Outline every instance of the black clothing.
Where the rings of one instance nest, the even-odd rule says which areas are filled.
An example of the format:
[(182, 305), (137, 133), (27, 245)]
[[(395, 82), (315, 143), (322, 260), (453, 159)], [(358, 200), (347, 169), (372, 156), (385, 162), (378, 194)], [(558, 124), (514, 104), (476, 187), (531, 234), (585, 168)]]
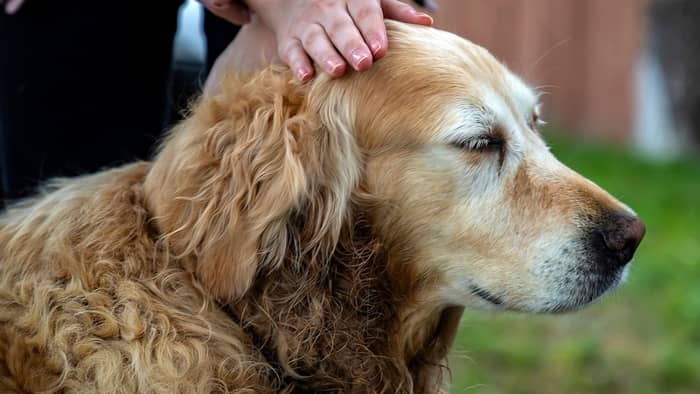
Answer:
[[(121, 2), (111, 7), (78, 0), (69, 2), (28, 0), (15, 15), (4, 15), (0, 10), (0, 182), (6, 198), (15, 199), (32, 192), (40, 181), (53, 176), (68, 176), (90, 172), (137, 159), (147, 159), (164, 128), (166, 122), (173, 40), (177, 25), (177, 13), (182, 0), (158, 1), (158, 6), (144, 7), (141, 2)], [(224, 21), (213, 21), (214, 17), (207, 14), (208, 59), (215, 59), (235, 35), (238, 28)]]

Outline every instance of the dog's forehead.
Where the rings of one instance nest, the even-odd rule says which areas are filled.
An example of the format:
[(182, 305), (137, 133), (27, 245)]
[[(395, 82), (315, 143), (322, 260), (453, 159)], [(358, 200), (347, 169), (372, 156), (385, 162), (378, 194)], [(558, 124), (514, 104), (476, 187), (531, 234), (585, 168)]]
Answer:
[[(409, 44), (419, 53), (432, 53), (435, 68), (444, 72), (435, 77), (437, 82), (450, 87), (445, 99), (451, 101), (448, 106), (456, 110), (451, 115), (456, 123), (435, 137), (442, 138), (447, 134), (458, 132), (479, 132), (486, 128), (501, 126), (511, 133), (530, 120), (537, 107), (538, 96), (523, 80), (515, 75), (485, 49), (456, 35), (435, 29), (428, 29), (419, 35), (412, 35)], [(444, 73), (445, 69), (452, 71)]]
[(474, 83), (477, 94), (468, 96), (468, 100), (473, 101), (467, 107), (472, 118), (476, 116), (480, 119), (488, 119), (493, 123), (492, 127), (502, 126), (508, 131), (518, 130), (519, 126), (528, 124), (537, 110), (537, 95), (519, 78), (505, 68), (502, 77), (497, 81), (486, 79)]
[[(355, 115), (356, 130), (361, 146), (369, 148), (391, 145), (421, 144), (430, 141), (443, 142), (447, 133), (473, 133), (482, 132), (491, 125), (497, 124), (508, 129), (521, 128), (531, 116), (537, 98), (528, 87), (485, 49), (454, 34), (430, 28), (387, 22), (391, 51), (368, 72), (335, 86), (341, 89), (318, 89), (320, 98), (328, 97), (327, 92), (343, 92), (334, 97), (356, 97)], [(336, 101), (319, 99), (319, 107)]]
[(479, 50), (465, 51), (465, 58), (468, 66), (464, 72), (469, 75), (469, 94), (465, 95), (464, 100), (467, 105), (460, 103), (459, 108), (468, 112), (467, 118), (478, 119), (482, 124), (488, 121), (491, 127), (499, 126), (510, 132), (517, 130), (522, 125), (527, 124), (536, 110), (538, 98), (534, 91), (520, 78), (514, 74), (499, 62), (486, 50), (471, 43), (467, 42), (466, 48), (475, 47)]
[(520, 78), (506, 69), (505, 78), (508, 96), (512, 98), (515, 111), (528, 115), (530, 115), (537, 110), (539, 99), (538, 94), (527, 84)]

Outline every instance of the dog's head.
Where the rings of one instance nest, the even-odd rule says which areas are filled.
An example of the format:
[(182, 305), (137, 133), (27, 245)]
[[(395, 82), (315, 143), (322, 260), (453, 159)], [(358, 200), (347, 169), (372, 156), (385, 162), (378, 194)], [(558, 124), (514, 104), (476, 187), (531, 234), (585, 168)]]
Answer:
[(218, 96), (202, 100), (190, 118), (171, 134), (146, 183), (150, 206), (165, 237), (178, 255), (193, 257), (196, 273), (219, 298), (233, 299), (245, 293), (255, 278), (289, 261), (290, 250), (323, 258), (332, 254), (353, 206), (364, 211), (375, 237), (382, 242), (393, 264), (391, 273), (412, 272), (400, 278), (430, 278), (421, 298), (443, 304), (531, 311), (565, 311), (585, 305), (623, 281), (630, 260), (644, 233), (644, 226), (627, 207), (553, 158), (538, 132), (537, 95), (482, 48), (446, 32), (388, 22), (391, 51), (369, 71), (334, 80), (322, 77), (303, 87), (292, 82), (289, 72), (269, 69), (248, 82), (229, 81)]

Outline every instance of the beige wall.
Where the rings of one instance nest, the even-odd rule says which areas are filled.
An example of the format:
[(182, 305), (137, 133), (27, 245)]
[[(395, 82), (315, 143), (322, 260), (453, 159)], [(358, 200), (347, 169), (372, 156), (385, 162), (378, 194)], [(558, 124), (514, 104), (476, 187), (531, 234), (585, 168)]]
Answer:
[(624, 140), (630, 136), (634, 117), (635, 91), (634, 87), (636, 62), (639, 52), (644, 16), (643, 0), (440, 0), (436, 18), (438, 26), (461, 35), (487, 48), (512, 69), (534, 85), (549, 93), (544, 99), (546, 116), (553, 122), (570, 130), (613, 140)]

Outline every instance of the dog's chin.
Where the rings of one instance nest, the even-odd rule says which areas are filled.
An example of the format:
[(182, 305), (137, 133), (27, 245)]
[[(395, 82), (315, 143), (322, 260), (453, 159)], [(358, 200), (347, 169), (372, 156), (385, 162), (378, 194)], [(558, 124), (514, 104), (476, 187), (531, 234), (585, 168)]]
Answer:
[(520, 298), (518, 302), (511, 302), (506, 292), (495, 292), (489, 289), (472, 285), (470, 287), (470, 294), (477, 299), (475, 307), (488, 310), (500, 310), (540, 314), (556, 314), (577, 311), (601, 298), (606, 294), (620, 286), (626, 280), (629, 270), (629, 264), (627, 266), (616, 271), (603, 274), (594, 274), (568, 282), (572, 284), (570, 288), (560, 285), (553, 285), (549, 286), (552, 290), (547, 294), (527, 300)]
[(533, 311), (537, 313), (554, 313), (552, 314), (571, 312), (579, 310), (598, 300), (624, 283), (628, 275), (629, 269), (629, 264), (623, 268), (603, 274), (596, 274), (574, 281), (574, 286), (569, 289), (559, 289), (557, 297), (544, 303)]

